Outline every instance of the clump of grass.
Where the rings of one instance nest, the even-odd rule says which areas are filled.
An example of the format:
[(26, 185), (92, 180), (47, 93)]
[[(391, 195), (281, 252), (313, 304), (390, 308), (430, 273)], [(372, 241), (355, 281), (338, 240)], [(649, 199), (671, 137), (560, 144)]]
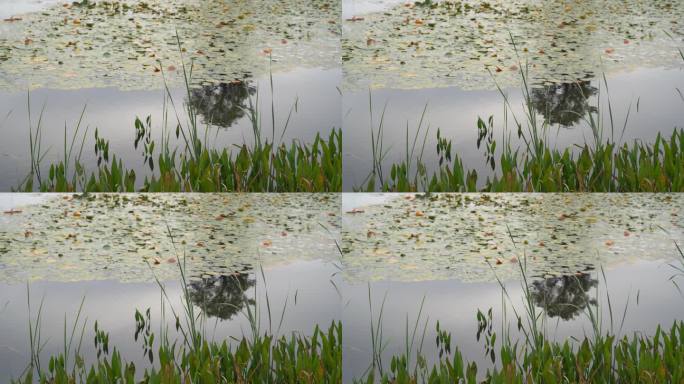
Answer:
[[(600, 107), (600, 96), (596, 106), (588, 109), (582, 118), (591, 131), (591, 141), (561, 150), (550, 146), (550, 127), (547, 120), (540, 122), (532, 102), (526, 65), (519, 65), (525, 119), (520, 121), (512, 112), (515, 132), (522, 143), (519, 149), (511, 146), (511, 134), (508, 130), (508, 113), (512, 108), (505, 92), (499, 87), (504, 103), (504, 127), (497, 152), (497, 139), (493, 138), (494, 123), (491, 116), (487, 123), (480, 117), (477, 123), (479, 149), (483, 139), (486, 162), (494, 172), (494, 176), (483, 179), (473, 170), (466, 168), (458, 154), (451, 154), (451, 140), (444, 137), (437, 130), (437, 155), (440, 161), (437, 169), (430, 174), (423, 161), (422, 148), (418, 157), (409, 156), (417, 142), (414, 138), (412, 150), (408, 151), (408, 135), (406, 158), (391, 165), (389, 178), (382, 174), (382, 165), (388, 153), (376, 150), (382, 147), (383, 115), (377, 132), (371, 127), (371, 133), (375, 132), (373, 143), (373, 170), (359, 189), (406, 192), (417, 191), (450, 192), (478, 191), (497, 192), (683, 192), (684, 186), (684, 128), (675, 129), (669, 138), (658, 133), (654, 142), (646, 143), (636, 140), (632, 143), (621, 143), (631, 109), (630, 105), (621, 128), (614, 117), (605, 74), (603, 78), (608, 108), (607, 119)], [(413, 167), (414, 173), (408, 171)], [(420, 124), (416, 136), (420, 131)]]
[[(478, 325), (477, 340), (482, 342), (486, 356), (491, 358), (492, 365), (484, 370), (475, 363), (466, 361), (457, 345), (452, 345), (451, 334), (436, 324), (435, 349), (439, 352), (433, 365), (428, 365), (422, 354), (422, 342), (417, 351), (418, 357), (409, 365), (411, 351), (392, 357), (389, 369), (376, 368), (354, 381), (360, 383), (406, 384), (423, 383), (433, 384), (444, 383), (642, 383), (681, 382), (684, 378), (684, 368), (681, 363), (684, 358), (684, 321), (675, 321), (668, 329), (659, 325), (650, 337), (636, 331), (633, 335), (621, 335), (629, 304), (628, 299), (620, 319), (615, 317), (609, 293), (605, 289), (605, 297), (607, 305), (607, 323), (596, 299), (592, 306), (587, 306), (584, 311), (591, 324), (593, 333), (580, 339), (557, 341), (547, 336), (545, 308), (536, 308), (530, 289), (531, 285), (525, 272), (525, 261), (518, 260), (521, 276), (523, 312), (518, 311), (504, 283), (497, 278), (502, 292), (502, 310), (503, 316), (500, 338), (493, 329), (493, 317), (491, 307), (486, 314), (478, 310), (477, 317)], [(513, 308), (514, 322), (521, 337), (514, 339), (511, 335), (507, 318), (507, 308)], [(382, 326), (375, 323), (373, 333), (382, 333)], [(681, 270), (678, 266), (674, 278), (679, 278)], [(603, 280), (607, 285), (606, 274), (602, 271)], [(600, 295), (597, 288), (596, 298)]]
[[(184, 256), (178, 264), (181, 279), (182, 307), (179, 311), (174, 307), (163, 283), (155, 278), (161, 292), (161, 317), (158, 338), (152, 330), (150, 309), (135, 313), (135, 340), (141, 342), (144, 354), (151, 366), (139, 368), (132, 362), (128, 362), (115, 346), (110, 350), (109, 335), (94, 322), (94, 343), (96, 350), (96, 362), (88, 367), (80, 350), (87, 321), (80, 321), (83, 300), (68, 338), (66, 315), (64, 322), (64, 351), (50, 358), (47, 366), (41, 365), (40, 355), (45, 343), (41, 340), (42, 300), (35, 321), (31, 316), (32, 307), (29, 298), (29, 339), (31, 350), (31, 361), (21, 379), (11, 382), (18, 384), (39, 383), (43, 384), (154, 383), (342, 383), (342, 324), (333, 320), (327, 330), (315, 325), (310, 337), (294, 331), (289, 335), (280, 335), (280, 329), (287, 307), (287, 299), (284, 303), (277, 328), (274, 333), (270, 301), (266, 292), (266, 312), (262, 313), (261, 306), (243, 293), (243, 314), (249, 322), (251, 332), (233, 340), (214, 340), (207, 336), (205, 311), (201, 303), (196, 307), (191, 298)], [(172, 338), (166, 320), (168, 310), (180, 338)], [(261, 322), (268, 323), (268, 329), (261, 330)], [(265, 285), (266, 279), (262, 268), (261, 275)], [(175, 250), (175, 242), (169, 230), (169, 234)]]
[[(89, 171), (81, 159), (88, 129), (82, 130), (81, 125), (84, 109), (69, 141), (65, 125), (63, 159), (46, 167), (42, 163), (48, 150), (42, 149), (43, 109), (34, 128), (31, 124), (31, 113), (29, 107), (29, 138), (31, 161), (30, 172), (17, 189), (23, 191), (62, 192), (80, 191), (85, 192), (223, 192), (341, 192), (342, 178), (342, 134), (340, 128), (334, 128), (326, 138), (318, 134), (310, 144), (294, 140), (288, 145), (282, 140), (290, 122), (291, 111), (277, 141), (274, 100), (271, 100), (271, 139), (264, 136), (257, 92), (256, 101), (250, 100), (246, 112), (252, 125), (253, 143), (237, 145), (233, 148), (211, 148), (209, 141), (209, 124), (202, 130), (196, 108), (190, 103), (185, 103), (187, 122), (182, 122), (168, 85), (165, 81), (164, 115), (161, 138), (161, 148), (157, 151), (151, 134), (152, 122), (149, 116), (143, 121), (137, 117), (134, 124), (136, 132), (135, 148), (142, 146), (145, 166), (149, 166), (151, 175), (143, 180), (115, 154), (109, 154), (109, 142), (95, 131), (95, 154), (98, 159), (96, 169)], [(184, 145), (180, 148), (171, 149), (169, 145), (171, 130), (167, 125), (169, 111), (176, 116), (175, 135)], [(183, 60), (182, 72), (189, 101), (192, 73), (192, 64), (187, 68)], [(47, 178), (41, 171), (48, 168)], [(177, 35), (179, 50), (182, 45)], [(271, 92), (273, 86), (271, 73)]]

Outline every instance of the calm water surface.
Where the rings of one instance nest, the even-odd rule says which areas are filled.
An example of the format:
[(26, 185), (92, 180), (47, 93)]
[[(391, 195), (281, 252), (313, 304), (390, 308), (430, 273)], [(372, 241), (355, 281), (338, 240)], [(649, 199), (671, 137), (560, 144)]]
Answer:
[[(41, 333), (46, 345), (42, 355), (46, 358), (63, 350), (63, 329), (65, 316), (68, 328), (75, 320), (81, 300), (85, 299), (80, 321), (87, 319), (82, 350), (88, 364), (94, 362), (93, 333), (94, 322), (110, 334), (110, 348), (115, 347), (139, 368), (149, 366), (140, 343), (134, 342), (135, 310), (151, 309), (152, 331), (157, 333), (161, 324), (162, 294), (154, 278), (159, 278), (168, 294), (165, 326), (175, 330), (169, 306), (180, 313), (182, 292), (179, 263), (185, 265), (191, 303), (206, 313), (205, 336), (220, 341), (251, 334), (246, 312), (248, 306), (261, 312), (260, 328), (281, 335), (297, 332), (310, 335), (316, 325), (327, 327), (332, 321), (341, 319), (341, 297), (335, 283), (339, 274), (339, 253), (334, 243), (339, 234), (338, 222), (339, 202), (334, 196), (293, 194), (227, 194), (99, 195), (93, 200), (75, 198), (67, 194), (0, 194), (0, 309), (0, 382), (20, 376), (30, 359), (28, 332), (30, 299), (33, 317), (43, 299)], [(266, 296), (271, 306), (271, 323), (267, 315)], [(278, 328), (285, 307), (282, 327)]]
[[(209, 145), (220, 149), (253, 142), (252, 122), (246, 110), (251, 100), (256, 105), (257, 92), (264, 136), (272, 139), (271, 98), (274, 102), (276, 139), (288, 144), (292, 141), (311, 142), (318, 133), (326, 138), (333, 128), (341, 128), (340, 94), (336, 88), (341, 78), (340, 70), (310, 69), (302, 68), (274, 75), (274, 91), (272, 95), (269, 77), (259, 78), (248, 86), (220, 85), (192, 89), (190, 99), (199, 115), (200, 132), (206, 132)], [(189, 99), (185, 89), (173, 89), (172, 94), (176, 109), (168, 103), (165, 110), (165, 90), (138, 91), (113, 88), (90, 88), (74, 90), (42, 89), (32, 90), (30, 94), (32, 127), (36, 128), (42, 107), (44, 109), (42, 127), (44, 148), (48, 149), (44, 164), (63, 159), (63, 146), (65, 125), (69, 142), (75, 131), (81, 112), (85, 109), (79, 137), (88, 129), (82, 160), (85, 164), (94, 166), (97, 160), (93, 150), (95, 129), (110, 142), (110, 154), (115, 154), (139, 175), (149, 174), (149, 169), (145, 166), (141, 148), (134, 148), (136, 118), (143, 120), (150, 115), (152, 120), (152, 136), (159, 144), (166, 115), (171, 147), (184, 148), (184, 139), (175, 137), (175, 128), (179, 121), (185, 127), (189, 126), (185, 106)], [(0, 144), (0, 190), (7, 191), (17, 187), (28, 173), (30, 164), (28, 99), (26, 92), (0, 91), (0, 133), (4, 137)], [(144, 176), (138, 178), (141, 184)]]
[[(343, 199), (343, 302), (345, 380), (363, 375), (372, 357), (370, 338), (371, 314), (376, 325), (384, 299), (382, 330), (387, 347), (383, 355), (387, 365), (392, 356), (405, 352), (406, 322), (412, 331), (419, 315), (421, 301), (425, 300), (419, 321), (417, 346), (425, 326), (426, 332), (423, 349), (430, 363), (436, 360), (435, 324), (452, 333), (453, 341), (467, 360), (477, 362), (481, 373), (491, 365), (482, 342), (477, 341), (477, 311), (492, 308), (494, 329), (500, 338), (503, 323), (518, 338), (512, 306), (523, 315), (522, 275), (516, 254), (525, 266), (533, 302), (544, 318), (547, 336), (561, 341), (593, 334), (587, 310), (599, 308), (602, 314), (604, 331), (612, 330), (619, 335), (652, 334), (659, 324), (667, 327), (684, 316), (684, 299), (670, 279), (683, 260), (675, 245), (684, 243), (683, 201), (678, 195), (630, 194), (434, 194), (429, 197), (400, 193), (381, 194), (345, 193)], [(509, 294), (506, 319), (502, 310), (502, 290), (497, 277), (505, 284)], [(612, 329), (606, 292), (610, 297), (614, 319)], [(627, 311), (623, 325), (621, 317), (626, 307)]]
[[(524, 100), (519, 88), (506, 88), (512, 110), (505, 111), (503, 98), (497, 90), (463, 90), (456, 87), (417, 89), (379, 89), (371, 91), (373, 111), (373, 129), (377, 131), (384, 106), (384, 148), (390, 148), (386, 164), (405, 159), (406, 131), (408, 125), (410, 146), (417, 131), (422, 112), (427, 107), (417, 145), (419, 150), (427, 130), (424, 160), (429, 170), (437, 169), (438, 161), (435, 150), (437, 129), (443, 136), (452, 140), (452, 154), (459, 155), (467, 169), (475, 169), (483, 180), (493, 171), (487, 166), (483, 148), (477, 148), (478, 131), (477, 126), (478, 117), (486, 121), (492, 115), (494, 119), (494, 136), (500, 149), (506, 116), (514, 150), (524, 144), (517, 137), (517, 132), (512, 113), (526, 127), (527, 121), (523, 110)], [(614, 137), (616, 142), (631, 143), (635, 140), (652, 143), (658, 133), (668, 137), (674, 129), (684, 127), (684, 101), (678, 91), (684, 89), (684, 74), (683, 70), (645, 69), (607, 75), (610, 102), (614, 120)], [(586, 120), (580, 117), (600, 104), (605, 139), (611, 137), (610, 118), (603, 80), (593, 79), (580, 87), (576, 84), (567, 84), (557, 87), (540, 87), (531, 89), (535, 100), (534, 107), (540, 122), (547, 119), (551, 122), (548, 133), (551, 147), (566, 148), (592, 141), (592, 132)], [(370, 139), (369, 91), (346, 92), (343, 97), (344, 157), (344, 191), (350, 191), (361, 185), (372, 169), (372, 153)], [(591, 96), (583, 101), (583, 95)]]

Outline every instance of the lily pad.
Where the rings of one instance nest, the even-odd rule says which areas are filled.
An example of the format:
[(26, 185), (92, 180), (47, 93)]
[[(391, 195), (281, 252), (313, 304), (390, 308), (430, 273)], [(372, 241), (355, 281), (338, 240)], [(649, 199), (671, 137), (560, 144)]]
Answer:
[[(211, 1), (173, 0), (115, 1), (83, 1), (50, 7), (43, 11), (22, 15), (21, 20), (5, 23), (0, 30), (0, 89), (21, 89), (43, 87), (66, 89), (114, 86), (124, 89), (160, 89), (164, 87), (163, 75), (171, 86), (182, 84), (181, 62), (192, 63), (193, 84), (213, 84), (266, 74), (270, 71), (286, 71), (296, 67), (315, 67), (330, 68), (339, 66), (340, 47), (339, 0), (287, 1), (259, 0)], [(182, 45), (182, 52), (178, 45), (176, 33)]]
[(520, 65), (528, 64), (528, 83), (535, 85), (574, 82), (591, 78), (602, 72), (616, 72), (641, 67), (679, 67), (682, 63), (679, 51), (684, 45), (684, 4), (680, 1), (663, 1), (613, 0), (598, 2), (575, 2), (512, 0), (477, 1), (473, 0), (445, 0), (441, 1), (422, 1), (394, 6), (383, 11), (346, 19), (343, 25), (342, 56), (345, 79), (344, 87), (351, 90), (374, 88), (425, 88), (457, 86), (463, 89), (495, 89), (497, 83), (503, 87), (518, 86), (520, 82)]
[(109, 279), (127, 282), (151, 281), (153, 273), (162, 280), (179, 278), (178, 262), (186, 264), (191, 279), (214, 275), (226, 275), (257, 265), (267, 266), (299, 260), (337, 260), (339, 256), (335, 242), (339, 240), (339, 197), (333, 194), (97, 194), (85, 196), (55, 195), (44, 202), (15, 209), (18, 213), (4, 216), (0, 222), (0, 281), (19, 282), (30, 280), (68, 281)]
[(495, 275), (502, 279), (514, 279), (520, 277), (520, 264), (524, 265), (530, 278), (542, 278), (585, 273), (598, 268), (639, 259), (670, 259), (677, 254), (675, 243), (684, 244), (684, 195), (678, 194), (433, 194), (426, 197), (419, 195), (400, 195), (384, 203), (363, 207), (362, 213), (345, 213), (343, 219), (342, 245), (344, 274), (352, 281), (385, 280), (411, 281), (453, 279), (471, 282), (495, 281)]

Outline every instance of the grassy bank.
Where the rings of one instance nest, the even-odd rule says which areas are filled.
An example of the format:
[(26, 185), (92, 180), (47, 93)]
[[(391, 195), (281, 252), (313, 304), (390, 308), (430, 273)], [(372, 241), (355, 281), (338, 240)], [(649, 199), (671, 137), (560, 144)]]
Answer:
[(584, 338), (577, 347), (566, 341), (562, 343), (548, 340), (542, 335), (530, 349), (515, 343), (505, 342), (497, 351), (499, 366), (482, 374), (476, 364), (465, 361), (457, 347), (452, 350), (449, 333), (440, 333), (437, 344), (442, 358), (431, 368), (420, 362), (415, 368), (408, 367), (406, 355), (392, 357), (390, 371), (383, 374), (371, 375), (357, 382), (406, 384), (413, 383), (553, 383), (680, 383), (684, 378), (684, 369), (681, 364), (684, 358), (684, 323), (678, 320), (668, 329), (658, 328), (652, 337), (638, 336), (617, 338), (614, 334), (606, 334), (594, 339)]
[[(632, 335), (622, 334), (622, 327), (627, 316), (628, 300), (624, 308), (614, 308), (607, 287), (600, 293), (597, 287), (594, 298), (583, 308), (572, 308), (585, 315), (592, 330), (582, 338), (557, 341), (545, 334), (549, 320), (547, 303), (541, 306), (534, 299), (533, 286), (525, 272), (525, 261), (518, 260), (521, 273), (522, 305), (516, 305), (505, 284), (497, 278), (502, 292), (502, 315), (500, 333), (496, 331), (491, 308), (485, 312), (478, 311), (476, 318), (478, 323), (477, 340), (482, 346), (486, 359), (491, 361), (491, 367), (482, 367), (465, 359), (458, 346), (453, 343), (451, 334), (436, 323), (436, 335), (433, 353), (437, 358), (434, 363), (428, 363), (425, 335), (428, 322), (421, 319), (423, 306), (422, 302), (415, 323), (410, 323), (406, 317), (405, 352), (390, 358), (389, 364), (381, 359), (387, 343), (382, 334), (384, 299), (378, 313), (374, 314), (369, 290), (371, 321), (372, 363), (363, 377), (353, 382), (358, 383), (384, 383), (389, 384), (436, 383), (681, 383), (684, 379), (684, 321), (678, 320), (668, 327), (658, 325), (652, 335), (636, 331)], [(670, 264), (674, 272), (670, 279), (681, 293), (680, 287), (677, 281), (683, 277), (684, 252), (677, 246), (681, 262)], [(601, 310), (598, 298), (603, 294), (608, 311)], [(607, 286), (606, 274), (601, 270), (602, 281)], [(516, 328), (518, 336), (512, 336), (511, 327)], [(570, 276), (579, 282), (580, 276)]]
[[(332, 192), (342, 191), (342, 134), (340, 128), (333, 128), (327, 137), (317, 134), (312, 142), (306, 143), (294, 140), (290, 143), (282, 142), (293, 112), (297, 107), (297, 102), (292, 106), (283, 127), (276, 127), (275, 104), (271, 98), (271, 113), (263, 114), (259, 107), (259, 95), (257, 90), (254, 100), (249, 92), (245, 92), (249, 103), (246, 107), (237, 107), (251, 123), (252, 143), (232, 144), (229, 148), (213, 148), (209, 140), (220, 133), (210, 131), (217, 128), (201, 124), (200, 107), (191, 101), (192, 65), (183, 65), (182, 70), (188, 100), (182, 105), (188, 120), (184, 121), (166, 85), (161, 132), (153, 134), (151, 117), (137, 118), (134, 123), (135, 141), (131, 144), (137, 152), (142, 152), (142, 166), (150, 169), (144, 179), (118, 156), (109, 150), (109, 141), (95, 130), (93, 146), (97, 164), (84, 164), (82, 157), (89, 135), (88, 128), (82, 127), (84, 109), (75, 127), (68, 131), (66, 125), (59, 161), (45, 165), (46, 146), (42, 141), (43, 123), (43, 110), (34, 125), (32, 120), (29, 96), (29, 148), (31, 161), (29, 173), (16, 189), (21, 191), (64, 192), (80, 191), (87, 192)], [(173, 134), (180, 143), (179, 147), (171, 147), (170, 140)], [(208, 116), (209, 120), (220, 120), (223, 116)], [(271, 73), (271, 95), (274, 90)]]
[[(152, 366), (141, 370), (109, 345), (109, 335), (95, 324), (94, 342), (97, 353), (97, 362), (86, 367), (81, 350), (85, 325), (79, 309), (74, 325), (64, 327), (64, 352), (41, 361), (41, 351), (44, 345), (40, 331), (42, 301), (33, 317), (34, 307), (28, 302), (31, 361), (21, 379), (13, 383), (169, 383), (190, 382), (213, 383), (384, 383), (388, 384), (439, 383), (676, 383), (684, 381), (684, 322), (678, 320), (666, 329), (659, 325), (651, 336), (639, 331), (629, 335), (622, 332), (629, 300), (624, 309), (613, 307), (608, 289), (596, 289), (594, 298), (584, 307), (574, 309), (585, 315), (592, 329), (581, 339), (554, 340), (545, 333), (549, 322), (548, 308), (535, 300), (523, 260), (518, 260), (521, 273), (522, 302), (516, 304), (506, 285), (499, 280), (503, 307), (500, 332), (496, 332), (492, 310), (477, 313), (478, 332), (476, 336), (491, 364), (484, 367), (466, 360), (449, 332), (436, 323), (436, 335), (433, 347), (426, 342), (427, 321), (423, 321), (423, 300), (414, 324), (406, 317), (405, 352), (383, 360), (388, 341), (383, 335), (385, 300), (378, 309), (372, 303), (369, 287), (371, 357), (368, 369), (361, 378), (342, 377), (342, 323), (334, 321), (326, 331), (316, 326), (310, 337), (295, 333), (289, 336), (276, 336), (280, 330), (272, 331), (271, 325), (280, 321), (272, 316), (267, 294), (264, 314), (246, 295), (243, 314), (249, 321), (250, 333), (232, 342), (211, 340), (205, 330), (206, 314), (201, 304), (193, 305), (181, 266), (183, 306), (177, 313), (171, 304), (168, 310), (180, 338), (172, 339), (166, 326), (167, 306), (163, 304), (159, 335), (151, 331), (150, 310), (135, 313), (135, 337)], [(674, 289), (684, 274), (684, 253), (678, 248), (682, 263), (672, 264)], [(171, 302), (163, 285), (159, 283), (164, 304)], [(261, 316), (266, 317), (269, 330), (260, 330)], [(598, 304), (601, 296), (607, 304), (607, 311)], [(438, 358), (428, 363), (429, 353)], [(605, 287), (607, 283), (605, 274), (601, 273)]]
[[(289, 335), (280, 331), (288, 304), (286, 299), (279, 317), (272, 313), (267, 289), (265, 293), (266, 306), (261, 306), (247, 294), (248, 285), (235, 274), (229, 277), (241, 291), (239, 303), (223, 303), (225, 307), (243, 316), (248, 322), (248, 328), (241, 336), (218, 340), (210, 336), (215, 330), (209, 323), (212, 303), (197, 300), (187, 279), (184, 259), (178, 264), (181, 277), (182, 307), (175, 308), (163, 283), (156, 279), (161, 292), (161, 313), (158, 325), (153, 324), (150, 309), (134, 312), (135, 326), (131, 331), (140, 347), (145, 364), (136, 365), (131, 359), (135, 356), (122, 356), (117, 347), (110, 345), (108, 333), (95, 322), (92, 342), (95, 347), (95, 356), (85, 356), (82, 350), (87, 322), (82, 315), (85, 297), (81, 302), (73, 324), (67, 324), (66, 314), (64, 320), (63, 351), (46, 359), (42, 352), (47, 342), (41, 336), (41, 324), (45, 319), (42, 299), (38, 306), (31, 305), (30, 292), (27, 287), (29, 325), (30, 361), (21, 377), (11, 383), (69, 384), (74, 383), (101, 384), (110, 383), (342, 383), (342, 324), (333, 320), (327, 329), (316, 326), (308, 336), (305, 332), (294, 331)], [(266, 280), (263, 270), (260, 271), (265, 286)], [(169, 324), (175, 324), (175, 330), (169, 330)]]
[[(373, 122), (373, 103), (369, 96), (371, 122), (370, 133), (372, 168), (366, 180), (355, 189), (369, 191), (397, 191), (472, 192), (476, 191), (499, 192), (683, 192), (684, 186), (684, 128), (675, 128), (669, 137), (658, 134), (654, 142), (622, 142), (631, 109), (631, 104), (623, 120), (614, 115), (608, 92), (608, 83), (604, 75), (605, 95), (598, 94), (596, 106), (589, 106), (590, 95), (581, 93), (580, 97), (588, 106), (580, 113), (572, 111), (559, 111), (586, 126), (589, 139), (560, 150), (552, 144), (554, 132), (548, 117), (541, 118), (534, 101), (526, 65), (520, 64), (519, 71), (523, 101), (523, 118), (516, 116), (506, 93), (499, 87), (499, 92), (503, 98), (504, 120), (499, 139), (494, 135), (495, 127), (493, 116), (486, 119), (479, 118), (476, 125), (478, 133), (477, 147), (483, 151), (486, 167), (491, 169), (493, 176), (483, 177), (475, 170), (467, 167), (458, 153), (452, 153), (452, 141), (438, 130), (436, 134), (436, 157), (431, 162), (439, 165), (431, 170), (425, 161), (425, 149), (429, 128), (424, 126), (426, 109), (421, 116), (416, 131), (410, 133), (407, 124), (404, 151), (400, 161), (387, 164), (386, 158), (391, 153), (384, 146), (384, 109), (377, 127)], [(606, 97), (608, 112), (601, 109), (601, 97)], [(518, 146), (514, 147), (511, 139), (517, 135)], [(578, 82), (575, 86), (582, 92), (583, 85)], [(509, 115), (512, 121), (512, 130), (509, 126)]]

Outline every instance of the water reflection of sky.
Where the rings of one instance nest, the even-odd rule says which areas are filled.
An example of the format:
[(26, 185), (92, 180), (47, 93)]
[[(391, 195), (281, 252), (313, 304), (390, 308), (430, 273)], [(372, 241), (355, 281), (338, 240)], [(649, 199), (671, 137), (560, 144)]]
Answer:
[[(263, 331), (269, 328), (266, 304), (266, 293), (273, 312), (272, 327), (273, 334), (277, 332), (283, 307), (287, 304), (279, 335), (288, 335), (292, 332), (310, 335), (316, 325), (327, 328), (334, 319), (340, 320), (341, 299), (330, 280), (336, 269), (332, 264), (320, 261), (298, 262), (283, 266), (264, 268), (265, 284), (260, 271), (249, 271), (239, 277), (242, 289), (237, 287), (232, 276), (219, 277), (190, 285), (190, 297), (197, 309), (204, 308), (209, 316), (205, 325), (207, 337), (222, 342), (250, 334), (250, 325), (245, 314), (247, 302), (253, 306), (256, 301), (263, 317), (260, 326)], [(44, 358), (63, 351), (63, 328), (65, 315), (68, 327), (73, 324), (82, 298), (86, 298), (80, 320), (87, 319), (82, 349), (87, 365), (95, 362), (95, 350), (93, 346), (93, 327), (96, 320), (100, 329), (110, 333), (110, 348), (115, 347), (127, 361), (134, 361), (139, 375), (149, 363), (143, 356), (142, 343), (134, 341), (135, 323), (134, 315), (137, 308), (144, 315), (146, 308), (151, 308), (151, 328), (158, 340), (161, 321), (160, 290), (155, 283), (122, 283), (111, 281), (84, 281), (67, 283), (40, 281), (30, 284), (30, 294), (34, 320), (40, 300), (44, 298), (42, 313), (42, 340), (47, 342), (42, 354)], [(27, 288), (25, 284), (0, 283), (0, 381), (5, 382), (22, 374), (30, 359), (28, 336)], [(181, 314), (181, 285), (175, 281), (165, 283), (165, 289), (176, 311)], [(167, 305), (167, 325), (174, 337), (175, 322)], [(240, 304), (238, 309), (227, 305), (232, 300), (232, 304)]]
[[(453, 152), (463, 159), (466, 168), (476, 170), (481, 177), (491, 174), (491, 170), (485, 163), (484, 152), (477, 148), (477, 119), (494, 116), (494, 136), (500, 150), (504, 121), (504, 100), (498, 91), (467, 91), (453, 88), (429, 88), (410, 90), (382, 89), (372, 90), (373, 112), (373, 128), (377, 130), (383, 108), (387, 105), (384, 121), (384, 149), (390, 148), (386, 164), (405, 159), (405, 133), (408, 122), (409, 140), (413, 140), (423, 109), (428, 105), (418, 146), (422, 143), (423, 135), (429, 125), (424, 160), (429, 170), (436, 169), (438, 161), (435, 151), (437, 129), (453, 142)], [(684, 88), (684, 75), (682, 70), (641, 69), (607, 76), (610, 101), (615, 122), (615, 141), (619, 138), (629, 110), (629, 117), (622, 141), (628, 143), (636, 139), (651, 143), (659, 132), (668, 137), (674, 127), (682, 127), (684, 101), (676, 91)], [(577, 93), (581, 93), (576, 86), (558, 86), (554, 89), (536, 88), (534, 94), (539, 120), (544, 118), (543, 112), (560, 112), (572, 108), (574, 113), (562, 115), (547, 113), (553, 123), (549, 131), (550, 146), (562, 149), (591, 140), (591, 132), (584, 118), (574, 123), (568, 118), (596, 106), (599, 96), (606, 136), (611, 132), (605, 87), (602, 80), (593, 79), (590, 85), (586, 85), (580, 90), (587, 93), (588, 104), (581, 103)], [(361, 184), (371, 171), (369, 91), (345, 92), (342, 103), (344, 135), (344, 191), (350, 191)], [(523, 110), (523, 99), (519, 88), (506, 89), (513, 112), (526, 128), (526, 122)], [(514, 148), (522, 143), (517, 138), (514, 122), (509, 110), (508, 121)], [(591, 87), (599, 89), (590, 98)], [(560, 94), (569, 96), (561, 99)]]
[[(135, 311), (151, 308), (152, 331), (157, 333), (160, 325), (160, 290), (154, 278), (163, 282), (172, 304), (180, 314), (182, 288), (180, 284), (179, 263), (185, 265), (191, 302), (207, 314), (206, 336), (221, 341), (249, 335), (250, 327), (245, 312), (247, 306), (257, 306), (261, 312), (261, 330), (269, 329), (266, 293), (272, 313), (272, 333), (288, 335), (292, 332), (309, 335), (317, 324), (324, 328), (341, 318), (340, 293), (332, 282), (339, 279), (339, 253), (334, 240), (338, 236), (339, 199), (333, 194), (113, 194), (76, 198), (69, 194), (0, 194), (0, 368), (0, 383), (19, 376), (29, 361), (27, 287), (29, 282), (34, 317), (41, 299), (45, 299), (42, 311), (42, 337), (47, 343), (42, 356), (46, 357), (62, 351), (63, 321), (65, 314), (69, 327), (75, 318), (81, 299), (86, 298), (81, 319), (87, 318), (82, 352), (88, 364), (94, 363), (93, 326), (96, 319), (100, 328), (110, 333), (110, 347), (116, 347), (128, 361), (134, 361), (139, 373), (146, 364), (140, 343), (134, 343)], [(174, 330), (174, 321), (167, 306), (167, 325)], [(13, 260), (25, 264), (12, 272)], [(177, 252), (173, 248), (168, 232), (172, 232)], [(285, 306), (284, 319), (279, 329), (281, 312)], [(160, 251), (154, 260), (150, 256), (155, 250)], [(48, 252), (20, 253), (39, 249)], [(238, 257), (243, 261), (229, 267)]]
[[(425, 302), (416, 340), (418, 345), (426, 320), (427, 326), (423, 351), (428, 359), (428, 367), (437, 357), (435, 323), (439, 320), (441, 329), (452, 332), (452, 350), (457, 345), (466, 360), (478, 362), (478, 373), (483, 375), (486, 368), (491, 366), (491, 361), (485, 356), (484, 343), (476, 340), (477, 326), (476, 314), (479, 309), (485, 313), (489, 308), (493, 309), (494, 328), (500, 341), (502, 337), (501, 330), (503, 316), (501, 287), (495, 283), (465, 283), (452, 280), (405, 283), (399, 282), (384, 282), (345, 284), (341, 288), (345, 295), (343, 315), (345, 352), (343, 358), (345, 377), (360, 377), (367, 368), (371, 359), (370, 328), (371, 323), (368, 299), (368, 291), (370, 287), (373, 303), (374, 319), (377, 323), (380, 305), (385, 297), (382, 331), (387, 347), (383, 353), (384, 361), (389, 362), (391, 356), (405, 352), (406, 318), (411, 331), (415, 323), (421, 302), (425, 297)], [(628, 264), (606, 271), (607, 285), (598, 272), (592, 273), (588, 279), (598, 287), (599, 293), (597, 298), (596, 287), (592, 287), (579, 299), (590, 301), (596, 298), (602, 313), (604, 332), (611, 329), (605, 290), (609, 291), (614, 318), (613, 333), (630, 336), (635, 332), (651, 336), (659, 324), (668, 327), (675, 321), (684, 317), (684, 299), (669, 279), (674, 270), (664, 262), (649, 262), (641, 261)], [(545, 316), (547, 337), (562, 341), (594, 334), (585, 309), (567, 321), (558, 316)], [(511, 282), (506, 285), (512, 302), (520, 314), (524, 313), (520, 282)], [(509, 303), (507, 312), (509, 328), (513, 337), (517, 337), (514, 315)], [(576, 288), (574, 292), (562, 292), (573, 299), (578, 292)], [(627, 304), (627, 311), (624, 323), (621, 328), (622, 315)], [(537, 305), (537, 311), (543, 313), (543, 308)]]
[[(92, 149), (94, 141), (94, 129), (98, 129), (100, 136), (110, 140), (110, 153), (115, 154), (139, 175), (146, 175), (149, 171), (143, 162), (142, 151), (134, 148), (135, 131), (134, 122), (136, 117), (152, 116), (153, 129), (152, 136), (158, 142), (162, 131), (164, 91), (123, 91), (113, 88), (92, 88), (79, 90), (63, 90), (41, 89), (31, 91), (31, 119), (35, 130), (41, 109), (45, 107), (43, 119), (43, 148), (49, 148), (44, 164), (63, 158), (64, 127), (66, 123), (70, 139), (82, 110), (86, 107), (82, 128), (90, 127), (82, 159), (87, 168), (96, 163), (96, 157)], [(288, 144), (293, 140), (310, 143), (318, 132), (326, 138), (332, 129), (341, 127), (340, 105), (341, 97), (337, 89), (341, 76), (340, 70), (299, 69), (274, 75), (274, 103), (276, 118), (276, 140), (280, 139), (291, 110), (292, 114), (282, 141)], [(191, 89), (192, 104), (199, 114), (201, 133), (209, 121), (217, 126), (209, 131), (208, 140), (211, 147), (230, 148), (233, 144), (252, 143), (252, 124), (245, 110), (249, 105), (249, 97), (255, 105), (257, 95), (263, 134), (270, 139), (272, 130), (271, 117), (271, 93), (269, 80), (267, 76), (250, 82), (249, 90), (227, 84)], [(16, 186), (27, 174), (30, 161), (28, 127), (27, 92), (0, 92), (0, 133), (4, 139), (0, 142), (0, 190), (7, 191)], [(184, 104), (188, 98), (185, 89), (174, 89), (172, 94), (182, 125), (188, 127)], [(169, 105), (168, 122), (172, 148), (175, 144), (183, 148), (182, 139), (177, 140), (174, 134), (177, 120), (173, 109)], [(139, 177), (140, 183), (145, 177)]]

